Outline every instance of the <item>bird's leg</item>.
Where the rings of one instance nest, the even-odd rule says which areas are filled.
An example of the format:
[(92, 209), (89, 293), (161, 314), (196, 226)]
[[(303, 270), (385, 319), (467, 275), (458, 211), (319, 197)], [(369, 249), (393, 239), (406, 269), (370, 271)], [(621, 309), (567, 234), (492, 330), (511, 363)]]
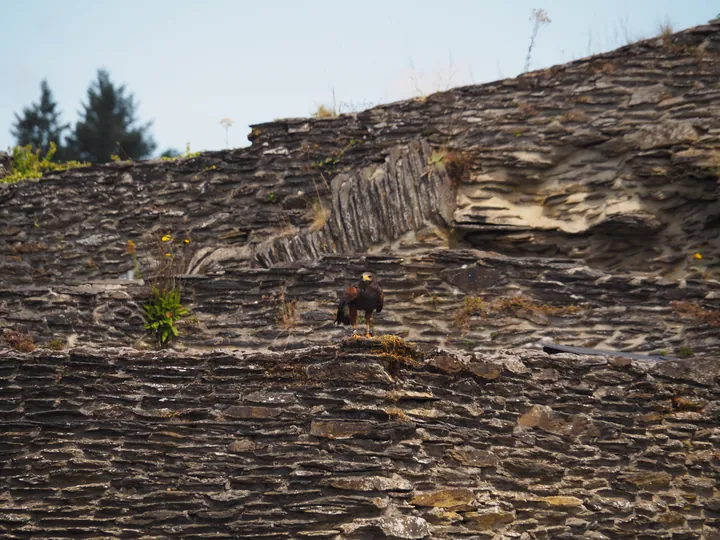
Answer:
[(366, 312), (366, 318), (365, 316), (366, 324), (366, 336), (369, 337), (373, 337), (373, 330), (374, 328), (372, 312)]
[(357, 329), (358, 323), (357, 310), (355, 306), (350, 306), (349, 315), (351, 323), (353, 327), (353, 337), (358, 335)]

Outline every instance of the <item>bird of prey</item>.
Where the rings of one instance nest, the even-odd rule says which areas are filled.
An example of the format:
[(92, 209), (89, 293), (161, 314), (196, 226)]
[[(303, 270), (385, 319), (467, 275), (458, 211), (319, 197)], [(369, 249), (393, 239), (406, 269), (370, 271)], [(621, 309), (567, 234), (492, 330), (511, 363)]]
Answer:
[(357, 284), (349, 287), (345, 290), (338, 306), (335, 324), (353, 325), (353, 335), (357, 334), (357, 314), (358, 310), (365, 311), (366, 336), (372, 337), (374, 329), (373, 312), (381, 313), (384, 301), (384, 296), (383, 292), (377, 283), (373, 274), (365, 271)]

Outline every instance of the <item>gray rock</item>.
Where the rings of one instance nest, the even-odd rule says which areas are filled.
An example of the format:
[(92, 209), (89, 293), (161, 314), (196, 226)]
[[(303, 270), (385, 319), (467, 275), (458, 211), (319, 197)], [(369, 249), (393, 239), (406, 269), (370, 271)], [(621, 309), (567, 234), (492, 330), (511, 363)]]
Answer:
[(379, 519), (379, 524), (380, 528), (386, 537), (390, 538), (413, 539), (427, 538), (431, 533), (430, 526), (425, 519), (415, 516), (395, 516), (393, 517), (384, 517)]
[(720, 364), (714, 359), (690, 359), (686, 360), (675, 360), (659, 363), (649, 371), (654, 376), (683, 381), (689, 381), (706, 386), (712, 386), (717, 384), (717, 378), (720, 377)]

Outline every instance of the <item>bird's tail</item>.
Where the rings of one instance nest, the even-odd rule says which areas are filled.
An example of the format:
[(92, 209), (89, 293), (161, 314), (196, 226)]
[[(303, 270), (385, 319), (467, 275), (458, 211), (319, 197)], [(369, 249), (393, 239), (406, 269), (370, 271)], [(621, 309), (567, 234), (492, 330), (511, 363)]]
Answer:
[(343, 303), (339, 306), (334, 323), (338, 325), (342, 324), (347, 325), (351, 324), (349, 306)]

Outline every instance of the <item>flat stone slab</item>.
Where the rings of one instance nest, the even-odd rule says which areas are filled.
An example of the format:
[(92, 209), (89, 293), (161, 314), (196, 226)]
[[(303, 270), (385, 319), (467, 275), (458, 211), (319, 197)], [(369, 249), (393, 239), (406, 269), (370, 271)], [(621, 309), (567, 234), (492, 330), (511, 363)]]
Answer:
[(663, 361), (664, 360), (675, 360), (675, 358), (655, 356), (616, 351), (578, 347), (566, 346), (553, 343), (543, 343), (543, 351), (550, 354), (569, 353), (583, 355), (612, 356), (622, 357), (637, 360)]

